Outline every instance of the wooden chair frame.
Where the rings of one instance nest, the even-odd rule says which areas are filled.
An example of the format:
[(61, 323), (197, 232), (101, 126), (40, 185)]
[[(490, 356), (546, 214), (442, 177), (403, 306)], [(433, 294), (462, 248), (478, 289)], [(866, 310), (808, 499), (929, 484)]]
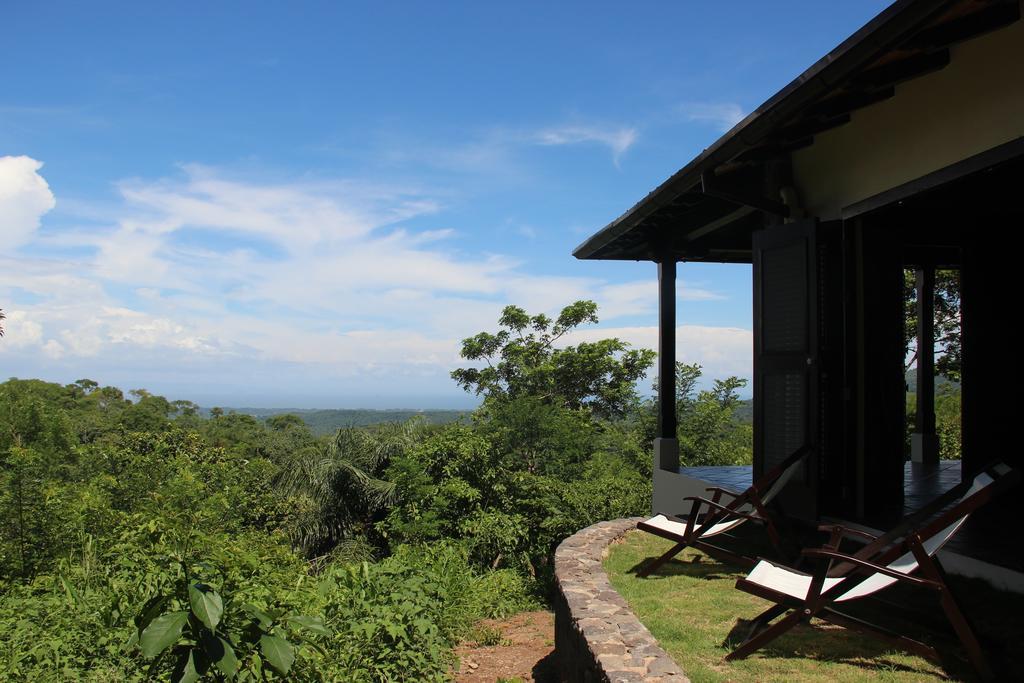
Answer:
[[(987, 473), (994, 480), (973, 494), (965, 495), (974, 482), (974, 478), (963, 482), (910, 517), (890, 532), (877, 537), (864, 531), (837, 524), (821, 525), (819, 530), (831, 533), (823, 547), (803, 550), (801, 556), (819, 561), (810, 583), (806, 598), (802, 600), (744, 578), (737, 581), (736, 588), (776, 603), (752, 620), (751, 636), (728, 655), (727, 660), (741, 659), (767, 644), (799, 623), (818, 618), (876, 637), (920, 655), (938, 660), (938, 652), (931, 646), (838, 611), (835, 606), (837, 600), (870, 578), (880, 574), (901, 583), (934, 592), (946, 617), (964, 648), (971, 663), (983, 679), (991, 680), (995, 675), (967, 617), (961, 609), (948, 585), (946, 574), (936, 554), (938, 548), (929, 553), (925, 546), (927, 541), (948, 529), (999, 494), (1017, 484), (1021, 478), (1021, 470), (994, 463), (977, 473)], [(889, 564), (911, 552), (922, 577), (890, 569)], [(867, 544), (853, 555), (839, 552), (843, 538), (856, 538)], [(828, 578), (843, 578), (828, 589), (823, 589)], [(963, 499), (947, 510), (943, 509), (959, 498)], [(787, 612), (786, 616), (774, 624), (768, 624)], [(999, 473), (994, 466), (1002, 466), (1005, 470)]]
[(685, 530), (681, 535), (651, 524), (650, 520), (639, 522), (637, 528), (676, 542), (672, 548), (640, 569), (637, 574), (641, 578), (646, 577), (688, 547), (695, 547), (722, 561), (743, 566), (750, 566), (755, 562), (754, 558), (742, 556), (703, 540), (716, 533), (708, 533), (715, 525), (732, 521), (753, 521), (763, 525), (772, 545), (781, 556), (783, 552), (777, 522), (768, 509), (768, 501), (764, 499), (776, 482), (792, 468), (796, 467), (812, 450), (804, 445), (767, 472), (742, 493), (736, 493), (714, 485), (705, 489), (713, 497), (688, 496), (682, 500), (692, 502), (690, 513), (687, 517), (675, 516), (686, 524)]

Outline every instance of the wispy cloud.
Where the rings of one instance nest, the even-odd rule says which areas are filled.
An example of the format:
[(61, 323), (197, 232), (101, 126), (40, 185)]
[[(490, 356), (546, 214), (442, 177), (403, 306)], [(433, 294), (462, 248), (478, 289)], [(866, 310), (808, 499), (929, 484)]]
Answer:
[(743, 110), (737, 103), (690, 102), (682, 104), (679, 108), (681, 112), (688, 121), (707, 123), (712, 125), (721, 132), (727, 131), (743, 119), (745, 115)]
[(637, 141), (638, 131), (634, 127), (594, 125), (564, 125), (539, 130), (531, 135), (537, 144), (552, 146), (570, 145), (594, 143), (606, 146), (612, 151), (613, 160), (617, 163), (621, 156)]
[[(469, 133), (463, 138), (444, 143), (386, 139), (374, 156), (377, 161), (399, 169), (420, 165), (458, 174), (470, 174), (474, 177), (501, 178), (502, 182), (529, 177), (531, 166), (528, 152), (538, 147), (562, 147), (567, 148), (592, 146), (608, 148), (613, 163), (617, 166), (621, 158), (635, 143), (639, 136), (638, 128), (632, 126), (602, 123), (561, 123), (536, 127), (494, 126)], [(335, 143), (317, 147), (320, 151), (331, 153), (342, 152)]]

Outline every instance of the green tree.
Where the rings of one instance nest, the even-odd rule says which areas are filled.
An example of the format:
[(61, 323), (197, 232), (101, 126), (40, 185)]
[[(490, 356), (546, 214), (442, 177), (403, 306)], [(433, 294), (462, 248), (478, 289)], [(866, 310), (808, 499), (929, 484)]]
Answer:
[(458, 540), (468, 548), (471, 559), (480, 567), (510, 566), (535, 574), (536, 559), (548, 555), (551, 536), (542, 534), (541, 523), (555, 507), (555, 491), (552, 481), (502, 464), (501, 456), (478, 430), (466, 425), (450, 424), (432, 434), (421, 443), (393, 461), (386, 478), (395, 483), (398, 501), (380, 526), (393, 547), (403, 543), (425, 543), (447, 538)]
[(157, 432), (169, 429), (171, 425), (169, 417), (175, 410), (171, 403), (164, 397), (155, 395), (144, 389), (136, 389), (129, 392), (137, 400), (125, 408), (121, 414), (121, 426), (130, 431), (140, 431)]
[[(679, 441), (681, 461), (687, 466), (749, 464), (752, 460), (753, 427), (737, 419), (737, 410), (742, 403), (737, 392), (747, 386), (747, 380), (733, 376), (715, 380), (710, 389), (699, 390), (698, 385), (704, 371), (699, 364), (676, 363), (676, 397), (677, 433)], [(644, 431), (650, 439), (654, 431), (657, 406), (651, 401), (644, 419)]]
[(598, 323), (597, 306), (593, 301), (577, 301), (563, 309), (555, 320), (543, 314), (531, 316), (518, 306), (506, 306), (499, 319), (500, 330), (495, 333), (483, 332), (462, 341), (461, 356), (466, 360), (482, 362), (484, 367), (460, 368), (451, 373), (454, 380), (467, 391), (483, 396), (486, 402), (512, 400), (525, 396), (571, 409), (588, 409), (595, 415), (607, 417), (623, 416), (636, 399), (635, 384), (653, 363), (656, 353), (646, 349), (629, 349), (628, 343), (613, 338), (557, 348), (555, 343), (584, 323)]
[(188, 400), (175, 400), (171, 404), (176, 415), (184, 417), (193, 417), (198, 415), (199, 411), (199, 406), (193, 402)]
[[(959, 381), (961, 376), (961, 286), (959, 270), (936, 270), (935, 277), (933, 321), (933, 340), (936, 351), (935, 373), (953, 381)], [(913, 366), (917, 357), (917, 296), (914, 270), (904, 270), (904, 301), (906, 329), (905, 334), (906, 345), (907, 369)]]
[(121, 417), (126, 409), (132, 406), (131, 401), (125, 398), (123, 392), (115, 387), (101, 387), (94, 380), (82, 379), (67, 387), (74, 400), (72, 419), (80, 443), (87, 444), (112, 438), (122, 427)]
[(403, 423), (382, 425), (374, 430), (354, 427), (338, 430), (332, 438), (320, 443), (318, 447), (301, 453), (284, 467), (278, 483), (281, 490), (299, 503), (300, 511), (289, 530), (294, 543), (309, 555), (320, 555), (340, 543), (351, 542), (372, 532), (374, 523), (379, 520), (396, 500), (395, 484), (383, 478), (389, 463), (418, 441), (423, 430), (423, 425), (416, 420)]
[(487, 403), (479, 409), (474, 417), (475, 432), (487, 439), (502, 467), (512, 470), (522, 468), (533, 474), (553, 475), (562, 478), (572, 478), (580, 473), (580, 469), (593, 452), (594, 440), (598, 432), (590, 413), (583, 409), (570, 409), (533, 396), (520, 396), (516, 398)]
[(300, 416), (292, 413), (273, 415), (267, 418), (265, 422), (268, 428), (273, 431), (285, 431), (295, 428), (301, 429), (308, 428), (305, 422)]
[(54, 546), (54, 525), (45, 505), (47, 476), (48, 469), (46, 459), (33, 449), (14, 446), (1, 457), (0, 480), (0, 577), (17, 576), (26, 580), (31, 578), (39, 569)]
[(66, 455), (71, 449), (74, 442), (73, 429), (67, 412), (74, 404), (62, 385), (35, 380), (22, 380), (13, 378), (0, 385), (0, 454), (12, 447), (31, 447), (43, 454), (54, 457)]
[(98, 383), (90, 379), (79, 379), (66, 387), (73, 397), (78, 398), (87, 395), (99, 387)]

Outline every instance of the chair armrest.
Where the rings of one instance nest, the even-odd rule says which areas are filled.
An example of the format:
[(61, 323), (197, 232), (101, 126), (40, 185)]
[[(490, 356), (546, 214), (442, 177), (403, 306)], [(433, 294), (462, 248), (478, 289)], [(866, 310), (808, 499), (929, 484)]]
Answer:
[(757, 521), (764, 521), (759, 516), (738, 511), (705, 498), (694, 496), (690, 496), (683, 499), (686, 500), (698, 501), (701, 503), (707, 505), (712, 508), (732, 516), (740, 517)]
[(853, 536), (862, 538), (872, 542), (879, 538), (871, 533), (837, 524), (823, 524), (818, 526), (818, 531), (823, 532), (834, 532), (838, 531), (842, 536)]
[(742, 495), (726, 489), (716, 486), (705, 488), (705, 491), (722, 494), (728, 495), (735, 499), (740, 497)]
[(875, 573), (879, 573), (892, 578), (935, 590), (941, 591), (943, 587), (940, 583), (902, 573), (846, 554), (824, 549), (806, 549), (801, 552), (806, 557), (830, 559), (852, 564)]

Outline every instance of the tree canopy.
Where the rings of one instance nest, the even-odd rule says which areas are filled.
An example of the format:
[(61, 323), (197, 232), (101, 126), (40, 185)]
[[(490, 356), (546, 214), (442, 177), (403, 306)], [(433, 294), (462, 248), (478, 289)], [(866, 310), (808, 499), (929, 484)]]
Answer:
[(485, 402), (497, 402), (529, 396), (544, 402), (570, 409), (586, 408), (601, 416), (621, 416), (636, 399), (635, 384), (653, 364), (656, 354), (648, 349), (630, 349), (629, 344), (615, 338), (558, 347), (556, 343), (584, 323), (598, 323), (597, 304), (584, 300), (566, 306), (554, 320), (543, 314), (531, 315), (518, 306), (506, 306), (499, 319), (499, 329), (496, 333), (483, 332), (462, 341), (461, 356), (468, 361), (483, 361), (484, 367), (459, 368), (450, 373), (454, 380), (466, 390), (484, 396)]

